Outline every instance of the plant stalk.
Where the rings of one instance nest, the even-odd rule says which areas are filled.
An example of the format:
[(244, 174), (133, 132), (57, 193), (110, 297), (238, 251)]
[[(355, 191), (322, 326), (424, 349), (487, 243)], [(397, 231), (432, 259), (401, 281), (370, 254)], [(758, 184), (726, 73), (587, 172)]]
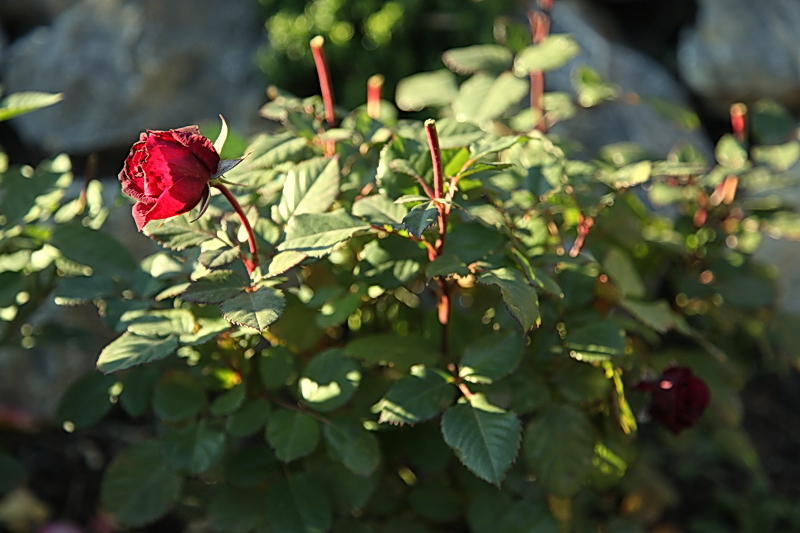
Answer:
[(251, 259), (239, 254), (249, 274), (252, 274), (255, 269), (259, 264), (259, 259), (256, 239), (251, 225), (236, 198), (226, 186), (220, 183), (213, 184), (225, 197), (231, 205), (237, 214), (247, 233)]

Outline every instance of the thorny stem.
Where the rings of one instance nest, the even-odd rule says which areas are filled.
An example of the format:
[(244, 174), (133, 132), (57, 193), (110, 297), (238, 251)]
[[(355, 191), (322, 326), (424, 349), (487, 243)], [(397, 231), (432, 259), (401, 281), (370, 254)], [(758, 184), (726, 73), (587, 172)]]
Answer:
[[(544, 93), (544, 73), (541, 71), (534, 71), (529, 74), (531, 87), (530, 105), (536, 121), (535, 129), (544, 133), (547, 129), (544, 113), (543, 99)], [(553, 0), (539, 0), (538, 4), (541, 10), (533, 10), (529, 11), (528, 16), (532, 36), (532, 40), (535, 45), (540, 43), (549, 35), (550, 29), (550, 18), (548, 13), (552, 8)]]
[(369, 77), (367, 84), (367, 113), (370, 118), (377, 119), (380, 114), (380, 106), (381, 94), (385, 79), (382, 75), (378, 74)]
[(746, 131), (747, 109), (745, 105), (741, 103), (736, 103), (731, 106), (729, 111), (731, 123), (732, 132), (737, 141), (743, 144), (746, 140)]
[(259, 264), (259, 259), (257, 245), (253, 229), (240, 205), (234, 196), (226, 186), (220, 183), (215, 183), (213, 186), (217, 188), (225, 197), (234, 209), (237, 214), (247, 233), (251, 258), (249, 259), (243, 256), (240, 256), (250, 276)]
[[(444, 178), (441, 151), (434, 119), (428, 119), (424, 124), (431, 154), (433, 173), (433, 196), (435, 200), (443, 199)], [(446, 279), (438, 276), (437, 281), (438, 286), (437, 297), (438, 318), (442, 328), (441, 350), (445, 356), (449, 354), (449, 320), (451, 305), (450, 288)], [(435, 253), (434, 259), (443, 253), (449, 209), (447, 205), (440, 202), (436, 202), (438, 213), (439, 236), (434, 247)]]
[[(310, 44), (319, 80), (325, 112), (325, 117), (329, 127), (333, 127), (335, 123), (335, 116), (333, 90), (332, 88), (329, 69), (324, 52), (323, 48), (325, 40), (322, 36), (317, 36), (310, 41)], [(325, 143), (325, 155), (329, 157), (335, 153), (335, 141), (330, 140)]]
[(333, 126), (335, 122), (333, 90), (331, 84), (329, 70), (323, 48), (325, 40), (323, 36), (317, 36), (310, 41), (311, 49), (318, 75), (325, 111), (325, 117), (329, 126)]

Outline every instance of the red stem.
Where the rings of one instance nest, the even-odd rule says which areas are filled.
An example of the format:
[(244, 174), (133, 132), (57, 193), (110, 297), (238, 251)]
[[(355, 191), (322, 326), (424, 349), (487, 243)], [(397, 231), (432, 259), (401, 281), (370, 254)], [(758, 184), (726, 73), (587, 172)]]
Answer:
[[(535, 129), (544, 133), (547, 127), (544, 116), (543, 98), (544, 94), (544, 73), (541, 71), (534, 71), (529, 74), (531, 86), (530, 106), (535, 114), (536, 123)], [(539, 4), (541, 11), (532, 10), (528, 12), (528, 17), (531, 30), (532, 38), (534, 44), (539, 44), (546, 39), (550, 31), (550, 19), (547, 13), (552, 7), (553, 0), (539, 0)]]
[(741, 103), (732, 104), (729, 111), (733, 135), (739, 143), (744, 143), (746, 139), (746, 125), (747, 109), (745, 105)]
[(255, 236), (252, 228), (244, 212), (235, 197), (225, 185), (218, 183), (213, 185), (222, 193), (234, 209), (237, 214), (247, 233), (251, 259), (241, 256), (243, 262), (247, 268), (248, 274), (252, 274), (255, 269), (259, 264), (259, 259), (257, 246)]
[[(433, 195), (435, 200), (443, 200), (443, 191), (444, 181), (443, 164), (437, 131), (434, 120), (428, 119), (424, 124), (431, 154), (433, 173)], [(451, 307), (449, 282), (441, 277), (437, 277), (438, 286), (437, 297), (438, 319), (442, 327), (441, 349), (445, 357), (449, 352), (449, 319)], [(434, 249), (436, 258), (443, 253), (449, 209), (446, 204), (437, 201), (439, 233)]]
[(384, 76), (377, 74), (370, 77), (367, 83), (367, 113), (370, 118), (377, 119), (380, 114), (380, 105), (382, 88), (384, 84)]
[(335, 123), (334, 104), (334, 100), (329, 71), (323, 48), (325, 40), (322, 36), (317, 36), (311, 40), (310, 44), (318, 75), (325, 111), (325, 115), (328, 125), (332, 127)]

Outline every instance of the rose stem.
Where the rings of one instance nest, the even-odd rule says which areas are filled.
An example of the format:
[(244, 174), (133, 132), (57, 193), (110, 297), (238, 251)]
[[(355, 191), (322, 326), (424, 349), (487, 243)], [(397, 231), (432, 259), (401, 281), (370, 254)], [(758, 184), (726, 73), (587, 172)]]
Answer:
[(383, 76), (379, 74), (369, 77), (367, 84), (367, 113), (370, 118), (377, 119), (380, 113), (380, 104), (382, 88), (385, 80)]
[(244, 212), (235, 197), (225, 185), (219, 183), (214, 185), (225, 197), (234, 209), (237, 214), (247, 233), (251, 258), (249, 261), (246, 257), (242, 257), (244, 263), (248, 271), (248, 274), (252, 274), (254, 270), (259, 264), (259, 259), (257, 245), (253, 230)]
[[(318, 35), (310, 41), (310, 44), (315, 63), (318, 76), (324, 105), (325, 117), (329, 127), (333, 127), (335, 123), (334, 98), (330, 78), (330, 74), (323, 47), (325, 42), (324, 37)], [(335, 152), (335, 141), (330, 140), (325, 143), (325, 155), (329, 157), (333, 156)]]
[[(428, 119), (424, 124), (431, 154), (434, 180), (434, 199), (439, 200), (443, 198), (443, 186), (444, 180), (442, 159), (438, 136), (434, 120)], [(441, 347), (443, 355), (449, 355), (449, 318), (451, 305), (450, 300), (450, 288), (446, 280), (442, 277), (436, 277), (439, 288), (437, 296), (438, 319), (442, 327), (442, 334)], [(443, 252), (445, 240), (448, 213), (443, 203), (437, 202), (439, 233), (435, 246), (436, 257), (440, 256)]]
[[(552, 8), (553, 0), (538, 0), (540, 10), (529, 10), (528, 17), (531, 29), (532, 39), (534, 45), (538, 45), (549, 35), (550, 27), (550, 19), (548, 13)], [(533, 111), (536, 122), (535, 129), (542, 132), (546, 132), (546, 123), (544, 117), (543, 97), (544, 93), (544, 73), (541, 71), (532, 71), (530, 74), (531, 89), (530, 106)]]
[(741, 103), (736, 103), (731, 105), (729, 112), (733, 134), (737, 141), (744, 143), (746, 139), (746, 125), (747, 109), (745, 105)]
[(333, 126), (335, 122), (333, 89), (332, 89), (329, 70), (323, 48), (325, 40), (323, 36), (317, 36), (310, 41), (310, 44), (316, 67), (320, 84), (325, 111), (326, 120), (329, 126)]

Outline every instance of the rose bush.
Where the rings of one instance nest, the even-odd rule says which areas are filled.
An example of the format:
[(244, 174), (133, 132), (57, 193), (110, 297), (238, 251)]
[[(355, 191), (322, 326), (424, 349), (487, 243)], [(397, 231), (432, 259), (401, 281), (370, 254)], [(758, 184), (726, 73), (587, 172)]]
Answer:
[(692, 370), (687, 367), (669, 367), (655, 380), (642, 383), (637, 387), (641, 390), (652, 393), (651, 401), (648, 407), (648, 411), (651, 417), (663, 425), (676, 435), (685, 429), (693, 427), (708, 405), (710, 398), (710, 390), (703, 380), (693, 375)]
[(139, 141), (133, 145), (119, 177), (124, 193), (136, 200), (132, 210), (137, 227), (140, 232), (149, 221), (169, 218), (188, 212), (209, 195), (209, 181), (217, 171), (220, 161), (220, 157), (210, 140), (201, 135), (197, 126), (188, 126), (179, 129), (160, 131), (149, 130), (141, 135)]

